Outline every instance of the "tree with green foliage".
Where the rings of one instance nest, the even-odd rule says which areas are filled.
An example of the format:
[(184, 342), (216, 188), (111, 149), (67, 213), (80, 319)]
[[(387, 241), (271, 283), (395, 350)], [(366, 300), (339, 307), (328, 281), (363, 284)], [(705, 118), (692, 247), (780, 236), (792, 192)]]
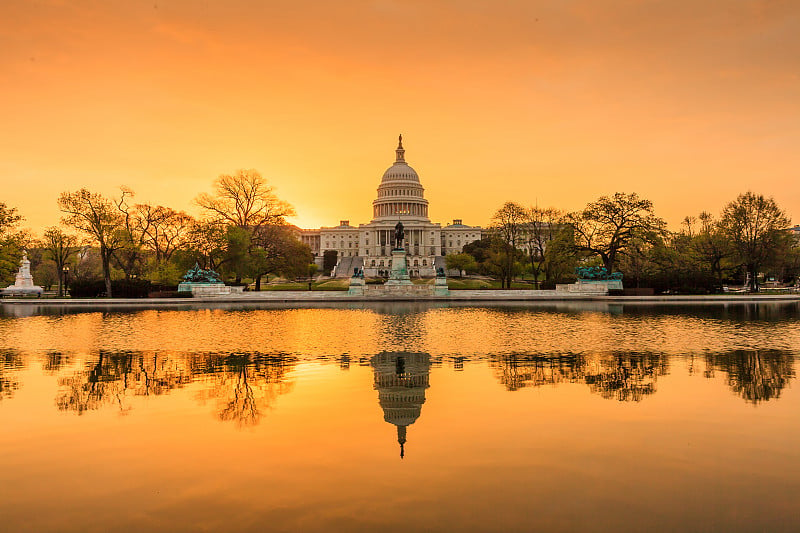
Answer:
[(750, 291), (758, 291), (758, 276), (762, 267), (778, 254), (793, 244), (791, 235), (786, 231), (790, 225), (790, 219), (783, 210), (779, 208), (774, 199), (748, 191), (727, 205), (723, 211), (719, 226), (734, 246), (738, 259), (748, 274)]
[(458, 254), (448, 254), (445, 258), (446, 268), (450, 270), (457, 270), (459, 273), (459, 277), (462, 277), (462, 272), (471, 273), (476, 271), (478, 267), (474, 257), (466, 253), (460, 253)]
[(207, 221), (196, 221), (189, 229), (185, 249), (179, 250), (177, 254), (178, 262), (184, 271), (193, 266), (195, 262), (205, 269), (217, 270), (224, 259), (227, 250), (226, 227), (216, 223)]
[(578, 259), (575, 249), (572, 227), (568, 224), (561, 224), (554, 227), (550, 239), (546, 244), (542, 262), (543, 266), (544, 280), (548, 287), (554, 288), (555, 284), (560, 282), (573, 281), (575, 269), (578, 263)]
[(115, 251), (124, 245), (123, 224), (123, 219), (118, 208), (113, 201), (97, 193), (93, 193), (83, 188), (77, 191), (62, 193), (58, 201), (59, 206), (64, 215), (61, 222), (85, 233), (98, 244), (106, 291), (106, 297), (112, 297), (111, 273), (111, 260)]
[(474, 258), (478, 266), (478, 271), (484, 273), (482, 270), (482, 266), (488, 258), (489, 252), (491, 248), (491, 238), (486, 234), (482, 239), (471, 242), (464, 245), (462, 253), (468, 254)]
[(40, 261), (33, 271), (33, 275), (34, 281), (46, 291), (50, 290), (52, 286), (57, 284), (60, 292), (61, 288), (61, 281), (62, 277), (61, 273), (57, 268), (55, 262), (51, 260)]
[(257, 245), (251, 253), (253, 260), (252, 267), (257, 291), (261, 289), (261, 279), (270, 274), (280, 274), (288, 278), (294, 278), (306, 276), (309, 270), (309, 264), (313, 258), (309, 247), (298, 239), (288, 226), (274, 225), (261, 227), (254, 235)]
[(325, 275), (330, 275), (333, 269), (336, 265), (338, 261), (338, 252), (335, 250), (326, 250), (323, 254), (323, 271)]
[(18, 229), (19, 223), (23, 220), (22, 216), (18, 213), (16, 208), (9, 207), (4, 203), (0, 202), (0, 284), (4, 287), (13, 282), (15, 274), (18, 271), (21, 254), (25, 239), (25, 234)]
[(223, 273), (227, 271), (234, 276), (234, 282), (239, 285), (242, 281), (242, 278), (251, 274), (253, 269), (252, 262), (251, 251), (252, 237), (251, 232), (246, 229), (235, 226), (228, 226), (226, 233), (226, 253), (224, 259), (220, 261), (219, 265)]

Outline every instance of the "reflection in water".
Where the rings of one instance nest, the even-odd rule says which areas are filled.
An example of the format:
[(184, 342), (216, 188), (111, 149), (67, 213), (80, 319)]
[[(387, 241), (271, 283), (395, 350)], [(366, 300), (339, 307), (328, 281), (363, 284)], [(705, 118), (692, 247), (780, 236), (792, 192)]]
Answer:
[[(191, 381), (191, 372), (184, 359), (156, 353), (111, 352), (100, 349), (96, 360), (85, 362), (84, 368), (58, 380), (60, 388), (56, 398), (56, 404), (59, 410), (75, 412), (80, 415), (89, 410), (95, 410), (107, 404), (115, 404), (121, 412), (126, 412), (131, 408), (126, 402), (127, 395), (138, 396), (163, 395), (176, 388), (183, 387)], [(53, 356), (49, 355), (47, 365), (53, 360)]]
[(51, 375), (59, 373), (63, 367), (69, 364), (71, 360), (70, 355), (55, 351), (48, 351), (46, 354), (46, 358), (42, 365), (42, 368), (46, 373)]
[(584, 374), (584, 380), (589, 386), (590, 391), (599, 395), (606, 399), (615, 399), (619, 401), (641, 401), (644, 397), (655, 393), (657, 377), (668, 374), (667, 358), (659, 354), (615, 354), (609, 356), (596, 358), (588, 364)]
[[(272, 309), (159, 310), (83, 313), (0, 319), (0, 474), (2, 531), (93, 531), (114, 528), (135, 531), (261, 531), (325, 531), (428, 530), (432, 531), (633, 530), (646, 522), (651, 530), (797, 531), (800, 394), (792, 388), (800, 343), (800, 322), (784, 306), (680, 309), (624, 308), (619, 315), (574, 304), (575, 309), (530, 307), (446, 308), (413, 305), (355, 309)], [(403, 458), (408, 444), (411, 462), (396, 461), (395, 451)]]
[(397, 436), (400, 447), (400, 458), (404, 457), (407, 427), (415, 422), (420, 417), (422, 405), (425, 401), (425, 391), (429, 386), (429, 376), (431, 364), (430, 355), (423, 353), (397, 352), (384, 352), (376, 355), (370, 361), (374, 375), (374, 387), (378, 392), (379, 403), (384, 412), (384, 420), (397, 427)]
[(563, 355), (547, 357), (546, 356), (521, 354), (510, 354), (493, 358), (489, 363), (495, 370), (496, 376), (508, 391), (515, 391), (527, 387), (536, 387), (544, 385), (555, 385), (563, 382), (574, 383), (581, 380), (580, 372), (585, 365), (582, 355)]
[(16, 390), (20, 387), (16, 375), (22, 367), (22, 361), (16, 352), (9, 350), (0, 350), (0, 402), (5, 398), (11, 398)]
[(659, 354), (612, 353), (587, 355), (573, 354), (552, 356), (544, 355), (527, 355), (513, 354), (494, 358), (490, 364), (495, 367), (496, 374), (501, 383), (511, 392), (526, 387), (534, 387), (564, 383), (584, 383), (588, 385), (591, 392), (601, 395), (604, 399), (615, 399), (619, 401), (641, 401), (644, 397), (655, 393), (657, 377), (668, 374), (668, 358)]
[[(224, 421), (233, 420), (240, 426), (250, 426), (259, 423), (263, 412), (278, 395), (289, 391), (292, 384), (286, 380), (286, 373), (295, 366), (296, 358), (288, 356), (252, 353), (208, 354), (188, 354), (112, 352), (100, 350), (96, 359), (85, 363), (83, 368), (59, 379), (59, 389), (55, 402), (60, 411), (74, 411), (79, 415), (106, 405), (116, 405), (123, 414), (131, 409), (126, 400), (128, 396), (160, 396), (185, 386), (199, 378), (210, 385), (197, 395), (203, 401), (214, 399), (218, 401), (218, 417)], [(44, 368), (59, 364), (64, 356), (49, 353)]]
[(287, 379), (287, 374), (296, 366), (296, 358), (282, 355), (269, 355), (254, 353), (232, 353), (195, 356), (192, 360), (192, 372), (207, 374), (211, 381), (211, 385), (198, 396), (203, 401), (213, 398), (218, 401), (217, 413), (220, 421), (234, 421), (238, 427), (258, 425), (265, 411), (278, 396), (289, 392), (294, 384)]
[(764, 401), (779, 398), (782, 390), (786, 387), (795, 375), (794, 368), (794, 357), (781, 351), (750, 351), (738, 350), (727, 354), (714, 354), (706, 356), (706, 377), (713, 377), (716, 370), (724, 371), (727, 376), (727, 382), (731, 389), (745, 400), (754, 404)]
[[(597, 354), (586, 355), (578, 354), (556, 355), (513, 354), (494, 357), (490, 362), (499, 381), (511, 392), (527, 387), (535, 387), (565, 383), (586, 383), (591, 392), (608, 399), (637, 402), (656, 392), (657, 377), (669, 375), (670, 358), (664, 354), (612, 353), (607, 355)], [(725, 373), (727, 383), (734, 392), (748, 402), (755, 403), (779, 398), (781, 392), (795, 376), (793, 354), (778, 350), (755, 351), (736, 350), (727, 353), (709, 354), (705, 356), (706, 371), (702, 374), (708, 378), (714, 378), (717, 371)], [(694, 361), (689, 361), (689, 374), (694, 373)]]

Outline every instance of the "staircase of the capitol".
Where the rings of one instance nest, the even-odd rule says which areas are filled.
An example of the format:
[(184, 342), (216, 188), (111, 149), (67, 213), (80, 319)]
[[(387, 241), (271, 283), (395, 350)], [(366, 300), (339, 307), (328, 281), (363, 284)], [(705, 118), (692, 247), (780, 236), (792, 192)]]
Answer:
[(364, 258), (360, 256), (350, 256), (346, 257), (342, 257), (336, 267), (335, 272), (335, 278), (348, 278), (352, 276), (354, 268), (363, 268), (364, 262)]

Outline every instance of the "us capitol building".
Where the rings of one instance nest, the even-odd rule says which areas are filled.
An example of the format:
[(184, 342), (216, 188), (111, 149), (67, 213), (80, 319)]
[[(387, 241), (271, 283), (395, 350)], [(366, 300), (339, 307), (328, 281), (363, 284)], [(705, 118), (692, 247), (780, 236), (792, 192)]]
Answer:
[(334, 272), (337, 277), (351, 276), (354, 268), (363, 268), (365, 276), (372, 277), (386, 276), (391, 268), (391, 251), (393, 247), (394, 228), (398, 221), (403, 223), (405, 234), (405, 245), (409, 275), (413, 277), (434, 277), (437, 267), (444, 267), (444, 256), (453, 253), (460, 253), (464, 245), (481, 238), (481, 227), (464, 225), (459, 218), (443, 228), (440, 223), (432, 223), (428, 216), (428, 202), (424, 197), (424, 191), (417, 173), (405, 160), (405, 152), (400, 135), (395, 162), (384, 173), (377, 191), (377, 197), (373, 202), (373, 219), (367, 224), (361, 224), (357, 227), (351, 226), (348, 220), (341, 220), (339, 226), (300, 230), (300, 239), (310, 247), (317, 263), (322, 266), (324, 252), (333, 250), (337, 252), (337, 264)]

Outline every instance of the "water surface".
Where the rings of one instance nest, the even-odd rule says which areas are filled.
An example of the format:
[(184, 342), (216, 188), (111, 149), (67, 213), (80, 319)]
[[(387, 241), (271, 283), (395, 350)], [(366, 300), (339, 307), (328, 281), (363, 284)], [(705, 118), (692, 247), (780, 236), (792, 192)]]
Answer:
[(800, 401), (795, 380), (800, 336), (797, 303), (678, 306), (624, 306), (599, 303), (559, 303), (481, 307), (386, 303), (295, 308), (232, 306), (147, 310), (102, 308), (72, 312), (46, 307), (0, 307), (0, 516), (7, 531), (455, 531), (797, 531), (800, 494)]

